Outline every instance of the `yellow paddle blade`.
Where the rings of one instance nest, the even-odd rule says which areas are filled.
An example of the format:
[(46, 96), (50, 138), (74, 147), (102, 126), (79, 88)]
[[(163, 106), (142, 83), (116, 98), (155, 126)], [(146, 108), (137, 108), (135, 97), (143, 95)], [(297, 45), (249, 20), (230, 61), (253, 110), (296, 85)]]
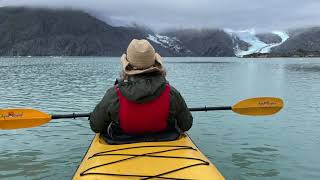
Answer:
[(239, 114), (245, 115), (258, 116), (271, 115), (276, 113), (281, 110), (284, 104), (282, 100), (283, 99), (271, 97), (259, 97), (257, 98), (252, 98), (244, 100), (239, 102), (233, 106), (232, 107), (232, 111), (233, 111)]
[(31, 109), (5, 109), (1, 110), (0, 108), (0, 129), (10, 129), (27, 128), (32, 127), (39, 126), (48, 122), (51, 120), (51, 115), (35, 110)]

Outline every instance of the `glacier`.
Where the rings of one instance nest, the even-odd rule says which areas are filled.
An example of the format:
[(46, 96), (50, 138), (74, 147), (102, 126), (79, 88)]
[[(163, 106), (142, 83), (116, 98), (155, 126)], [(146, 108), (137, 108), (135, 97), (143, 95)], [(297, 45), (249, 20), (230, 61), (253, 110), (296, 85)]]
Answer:
[(236, 36), (237, 37), (241, 40), (251, 45), (248, 49), (249, 50), (241, 50), (237, 43), (234, 49), (235, 55), (238, 57), (242, 57), (245, 55), (256, 53), (269, 53), (271, 50), (271, 48), (281, 45), (284, 42), (289, 38), (289, 36), (286, 32), (280, 31), (272, 31), (271, 33), (278, 35), (281, 39), (281, 43), (276, 43), (268, 44), (259, 40), (254, 29), (236, 31), (229, 29), (225, 29), (224, 31), (229, 34), (232, 38), (233, 40)]
[(261, 49), (260, 52), (261, 53), (269, 53), (271, 50), (271, 48), (275, 47), (280, 45), (288, 39), (289, 39), (289, 35), (285, 32), (279, 31), (272, 31), (272, 33), (277, 35), (281, 38), (281, 42), (279, 43), (267, 44), (267, 46)]

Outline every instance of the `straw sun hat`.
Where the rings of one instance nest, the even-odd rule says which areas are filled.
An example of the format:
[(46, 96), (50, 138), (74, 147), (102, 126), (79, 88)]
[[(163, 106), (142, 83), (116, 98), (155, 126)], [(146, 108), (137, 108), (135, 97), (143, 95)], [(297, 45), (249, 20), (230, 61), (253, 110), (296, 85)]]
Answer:
[(128, 46), (126, 54), (123, 54), (121, 58), (122, 66), (124, 73), (128, 75), (135, 75), (145, 73), (154, 72), (158, 71), (159, 72), (164, 72), (164, 67), (162, 62), (161, 57), (158, 53), (156, 53), (153, 47), (148, 41), (143, 39), (141, 40), (133, 39)]

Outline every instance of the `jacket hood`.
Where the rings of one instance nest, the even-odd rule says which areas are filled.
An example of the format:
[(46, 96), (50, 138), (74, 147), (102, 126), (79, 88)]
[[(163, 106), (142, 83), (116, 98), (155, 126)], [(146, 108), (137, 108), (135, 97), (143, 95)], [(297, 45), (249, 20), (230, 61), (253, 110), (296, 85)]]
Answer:
[(160, 96), (162, 92), (165, 88), (167, 82), (164, 76), (160, 75), (153, 76), (143, 75), (136, 75), (134, 76), (130, 76), (128, 80), (120, 80), (118, 84), (118, 87), (122, 95), (128, 99), (128, 100), (133, 101), (139, 103), (144, 103), (152, 100)]

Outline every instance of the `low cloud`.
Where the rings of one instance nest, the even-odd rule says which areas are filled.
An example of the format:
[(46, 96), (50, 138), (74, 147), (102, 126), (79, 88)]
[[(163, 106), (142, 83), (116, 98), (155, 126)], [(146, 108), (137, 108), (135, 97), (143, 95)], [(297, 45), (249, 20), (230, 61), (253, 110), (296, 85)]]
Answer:
[(254, 28), (260, 31), (266, 31), (278, 29), (286, 29), (290, 28), (320, 25), (320, 0), (270, 0), (266, 1), (248, 0), (190, 0), (163, 0), (159, 1), (141, 0), (126, 0), (110, 0), (106, 1), (100, 0), (42, 0), (1, 0), (0, 6), (24, 6), (54, 8), (69, 8), (83, 10), (95, 15), (99, 18), (108, 22), (114, 25), (126, 25), (135, 23), (147, 26), (159, 31), (170, 28), (229, 28), (237, 30)]

